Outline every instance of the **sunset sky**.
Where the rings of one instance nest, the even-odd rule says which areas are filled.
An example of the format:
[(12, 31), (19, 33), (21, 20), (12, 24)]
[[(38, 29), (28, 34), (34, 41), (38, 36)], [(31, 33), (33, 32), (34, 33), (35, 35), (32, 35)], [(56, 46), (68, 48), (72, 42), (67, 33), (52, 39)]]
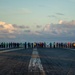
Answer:
[(4, 41), (7, 42), (12, 42), (10, 41), (15, 42), (15, 41), (18, 42), (36, 42), (41, 41), (45, 42), (62, 41), (75, 41), (75, 0), (0, 0), (0, 42)]

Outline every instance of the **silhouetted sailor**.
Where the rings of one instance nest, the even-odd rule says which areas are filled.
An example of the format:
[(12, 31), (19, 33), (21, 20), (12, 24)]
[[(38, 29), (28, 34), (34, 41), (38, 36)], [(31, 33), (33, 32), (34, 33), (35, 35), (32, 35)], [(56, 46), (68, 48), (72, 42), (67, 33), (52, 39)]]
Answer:
[(52, 48), (52, 43), (50, 43), (50, 48)]
[(24, 45), (24, 46), (26, 50), (26, 41)]
[(33, 48), (33, 43), (31, 43), (31, 48)]
[(53, 48), (55, 48), (55, 41), (53, 44)]

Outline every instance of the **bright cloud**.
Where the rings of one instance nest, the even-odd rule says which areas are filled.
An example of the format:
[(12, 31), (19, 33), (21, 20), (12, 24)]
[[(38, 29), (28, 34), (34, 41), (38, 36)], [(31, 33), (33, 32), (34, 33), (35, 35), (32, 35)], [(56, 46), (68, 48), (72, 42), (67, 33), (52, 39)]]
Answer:
[[(14, 38), (14, 40), (17, 39), (24, 40), (28, 40), (28, 41), (33, 40), (37, 41), (35, 40), (41, 40), (39, 41), (43, 40), (41, 41), (50, 40), (54, 40), (52, 39), (57, 40), (74, 40), (75, 38), (75, 20), (69, 21), (64, 21), (60, 20), (57, 24), (51, 24), (53, 23), (49, 24), (47, 24), (43, 27), (44, 28), (39, 31), (39, 28), (35, 31), (31, 29), (30, 28), (30, 27), (23, 25), (19, 25), (13, 24), (15, 25), (5, 23), (5, 22), (0, 21), (0, 38), (4, 37), (2, 38), (6, 37), (4, 38), (10, 38), (10, 39)], [(38, 27), (40, 27), (39, 25)]]
[(44, 29), (43, 30), (43, 31), (51, 34), (55, 34), (58, 35), (56, 34), (61, 35), (65, 34), (68, 35), (75, 34), (74, 32), (75, 30), (75, 21), (73, 20), (69, 22), (68, 21), (64, 21), (60, 20), (58, 24), (51, 24), (45, 25)]
[(4, 37), (9, 38), (14, 38), (21, 34), (23, 34), (25, 29), (29, 29), (29, 27), (24, 25), (18, 25), (14, 24), (13, 26), (13, 24), (9, 24), (5, 22), (1, 21), (0, 22), (0, 38), (3, 38), (1, 37), (6, 38)]
[(63, 21), (62, 24), (67, 24), (65, 25), (73, 26), (74, 25), (75, 27), (75, 20), (73, 20), (69, 22), (67, 21)]
[(45, 26), (43, 30), (46, 31), (50, 31), (50, 24), (49, 24), (45, 25)]
[(4, 31), (3, 32), (7, 31), (9, 33), (13, 33), (15, 29), (12, 24), (8, 24), (4, 22), (0, 21), (0, 31)]
[(6, 23), (1, 21), (0, 20), (0, 25), (4, 25)]
[(59, 24), (62, 24), (63, 21), (61, 20), (60, 19)]

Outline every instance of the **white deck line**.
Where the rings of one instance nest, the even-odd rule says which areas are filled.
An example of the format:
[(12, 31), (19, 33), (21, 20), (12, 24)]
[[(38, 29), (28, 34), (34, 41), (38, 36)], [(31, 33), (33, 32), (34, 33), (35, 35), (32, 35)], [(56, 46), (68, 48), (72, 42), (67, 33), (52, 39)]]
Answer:
[(31, 73), (34, 69), (35, 72), (37, 69), (38, 67), (39, 69), (42, 74), (40, 75), (45, 75), (45, 72), (41, 63), (41, 61), (39, 57), (39, 55), (37, 49), (38, 48), (34, 48), (32, 54), (29, 64), (29, 67), (28, 68)]
[(0, 53), (8, 52), (17, 50), (24, 49), (22, 48), (18, 48), (16, 49), (4, 50), (0, 51)]

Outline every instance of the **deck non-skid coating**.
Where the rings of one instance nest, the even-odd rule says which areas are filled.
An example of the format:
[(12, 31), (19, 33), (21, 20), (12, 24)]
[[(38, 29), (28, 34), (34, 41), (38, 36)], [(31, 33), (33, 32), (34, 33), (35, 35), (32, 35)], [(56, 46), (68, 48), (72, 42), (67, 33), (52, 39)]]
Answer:
[(25, 49), (27, 50), (23, 49), (17, 50), (14, 49), (12, 52), (11, 50), (9, 51), (5, 50), (8, 52), (4, 52), (0, 53), (0, 75), (28, 75), (28, 67), (30, 59), (31, 59), (32, 49)]
[(61, 49), (57, 48), (53, 49), (54, 48), (50, 49), (45, 49), (47, 50), (43, 49), (38, 49), (38, 50), (42, 64), (45, 71), (46, 75), (75, 75), (75, 51), (67, 49), (65, 49), (59, 48)]
[(29, 48), (31, 49), (27, 48), (29, 49), (20, 49), (14, 50), (16, 49), (12, 50), (13, 49), (8, 50), (4, 50), (4, 52), (1, 52), (0, 55), (0, 75), (75, 75), (75, 52), (74, 48), (72, 51), (72, 49), (56, 48), (33, 48), (35, 49)]

